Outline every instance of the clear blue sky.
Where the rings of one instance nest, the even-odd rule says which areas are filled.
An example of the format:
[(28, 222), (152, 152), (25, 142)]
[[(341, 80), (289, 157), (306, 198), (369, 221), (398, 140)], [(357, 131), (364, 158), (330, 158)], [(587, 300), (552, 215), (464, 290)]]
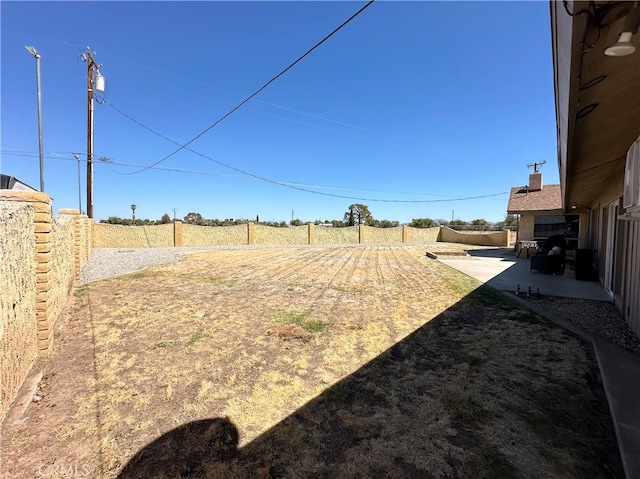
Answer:
[[(545, 184), (558, 183), (549, 7), (548, 2), (410, 2), (378, 1), (230, 117), (188, 146), (204, 155), (248, 173), (324, 194), (301, 191), (255, 179), (184, 149), (152, 169), (132, 174), (173, 152), (177, 147), (121, 115), (114, 106), (144, 125), (183, 145), (240, 103), (363, 6), (362, 2), (2, 2), (1, 7), (1, 171), (39, 188), (39, 174), (35, 60), (23, 47), (30, 44), (40, 51), (46, 191), (54, 198), (54, 209), (78, 206), (78, 174), (73, 152), (81, 153), (82, 208), (86, 210), (86, 65), (79, 56), (90, 45), (107, 83), (107, 104), (94, 103), (94, 156), (107, 158), (114, 163), (95, 162), (94, 218), (130, 217), (130, 204), (137, 204), (136, 217), (158, 219), (175, 208), (179, 218), (194, 210), (209, 218), (243, 218), (279, 221), (294, 217), (307, 221), (342, 218), (350, 203), (365, 203), (375, 218), (410, 222), (412, 218), (452, 219), (501, 221), (505, 215), (510, 187), (528, 184), (528, 163), (548, 161), (542, 168)], [(503, 194), (470, 201), (459, 198)]]

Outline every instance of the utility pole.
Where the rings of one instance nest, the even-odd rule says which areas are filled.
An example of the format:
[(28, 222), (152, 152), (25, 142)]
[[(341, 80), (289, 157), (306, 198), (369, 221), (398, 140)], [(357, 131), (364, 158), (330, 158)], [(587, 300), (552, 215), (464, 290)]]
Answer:
[(29, 53), (33, 55), (36, 61), (37, 98), (38, 125), (39, 145), (39, 156), (40, 178), (40, 191), (44, 193), (44, 169), (43, 148), (42, 125), (41, 93), (40, 74), (40, 53), (32, 46), (25, 46), (25, 48)]
[[(101, 66), (96, 63), (92, 55), (89, 47), (87, 47), (86, 52), (82, 54), (82, 60), (86, 62), (88, 67), (87, 74), (87, 103), (88, 107), (87, 122), (87, 214), (89, 218), (93, 218), (93, 110), (94, 88), (94, 82), (97, 91), (104, 92), (104, 79), (100, 73)], [(94, 81), (94, 70), (97, 72)]]
[(176, 210), (177, 212), (176, 208), (173, 208), (173, 220), (175, 223), (176, 219)]

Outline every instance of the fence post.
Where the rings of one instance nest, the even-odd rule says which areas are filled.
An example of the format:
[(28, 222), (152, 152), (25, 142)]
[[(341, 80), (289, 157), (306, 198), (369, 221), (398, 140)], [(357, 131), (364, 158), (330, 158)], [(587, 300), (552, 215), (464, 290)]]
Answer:
[(407, 225), (403, 225), (402, 228), (402, 243), (408, 243), (408, 231), (409, 233), (408, 227)]
[(309, 222), (308, 227), (308, 244), (311, 245), (316, 243), (315, 235), (316, 229), (316, 225)]
[(173, 222), (174, 228), (174, 246), (184, 246), (184, 231), (183, 224), (181, 221), (177, 220)]

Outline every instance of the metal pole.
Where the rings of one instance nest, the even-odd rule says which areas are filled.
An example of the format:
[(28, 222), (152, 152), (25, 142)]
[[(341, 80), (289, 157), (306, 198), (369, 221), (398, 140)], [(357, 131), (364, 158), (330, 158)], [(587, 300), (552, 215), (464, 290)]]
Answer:
[(37, 91), (38, 119), (39, 145), (39, 156), (40, 178), (40, 191), (43, 192), (45, 191), (44, 180), (44, 169), (43, 146), (42, 123), (41, 96), (40, 68), (40, 54), (35, 54), (36, 62)]
[(87, 141), (87, 214), (89, 218), (93, 218), (93, 145), (93, 74), (94, 62), (92, 57), (88, 55), (87, 64), (88, 62), (88, 108)]

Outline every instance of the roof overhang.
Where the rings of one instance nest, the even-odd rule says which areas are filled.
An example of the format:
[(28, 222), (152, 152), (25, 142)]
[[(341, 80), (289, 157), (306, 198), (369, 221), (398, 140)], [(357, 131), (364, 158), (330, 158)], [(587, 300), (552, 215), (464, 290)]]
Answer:
[(593, 205), (598, 195), (614, 181), (621, 182), (627, 151), (640, 132), (640, 31), (631, 40), (637, 50), (634, 54), (623, 57), (610, 57), (605, 55), (604, 50), (617, 42), (620, 34), (626, 26), (634, 2), (572, 1), (564, 2), (551, 0), (550, 4), (559, 169), (563, 207), (566, 212), (582, 212)]

